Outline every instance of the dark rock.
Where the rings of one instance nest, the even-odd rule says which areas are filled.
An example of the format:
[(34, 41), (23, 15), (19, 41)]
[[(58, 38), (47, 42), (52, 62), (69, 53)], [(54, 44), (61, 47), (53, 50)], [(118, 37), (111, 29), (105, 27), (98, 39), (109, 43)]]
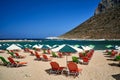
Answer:
[(99, 4), (95, 11), (94, 15), (95, 13), (95, 15), (106, 12), (109, 8), (113, 8), (119, 6), (120, 6), (120, 0), (102, 0)]

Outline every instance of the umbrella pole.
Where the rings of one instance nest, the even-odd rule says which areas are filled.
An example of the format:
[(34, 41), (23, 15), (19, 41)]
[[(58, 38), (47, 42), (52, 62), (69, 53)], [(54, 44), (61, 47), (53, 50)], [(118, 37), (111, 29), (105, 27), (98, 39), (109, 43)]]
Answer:
[(66, 68), (67, 66), (67, 54), (66, 56)]

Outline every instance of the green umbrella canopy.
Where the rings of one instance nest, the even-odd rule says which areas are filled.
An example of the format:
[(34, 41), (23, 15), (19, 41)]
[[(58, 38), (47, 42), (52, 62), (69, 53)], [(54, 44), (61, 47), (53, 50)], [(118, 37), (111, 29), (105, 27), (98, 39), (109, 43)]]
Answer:
[(95, 46), (96, 45), (89, 45), (89, 47), (93, 49)]
[(104, 47), (110, 48), (114, 46), (111, 45), (107, 45)]
[(70, 53), (78, 52), (76, 50), (71, 47), (67, 45), (66, 45), (60, 49), (59, 52), (72, 52)]
[(76, 47), (80, 47), (80, 45), (76, 44), (77, 45), (73, 45)]

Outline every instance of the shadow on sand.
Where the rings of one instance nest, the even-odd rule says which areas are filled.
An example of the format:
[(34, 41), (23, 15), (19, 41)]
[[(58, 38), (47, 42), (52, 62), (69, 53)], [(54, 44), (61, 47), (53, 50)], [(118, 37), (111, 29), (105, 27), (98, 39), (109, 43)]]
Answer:
[(117, 80), (120, 80), (120, 74), (119, 74), (112, 75), (113, 78)]
[(116, 61), (113, 59), (105, 59), (111, 61)]
[(3, 66), (9, 68), (15, 68), (24, 67), (28, 65), (24, 65), (16, 66), (8, 65), (0, 64), (0, 66)]
[(50, 74), (48, 75), (54, 74), (56, 76), (61, 74), (59, 73), (54, 72), (50, 73), (51, 69), (47, 69), (45, 70), (47, 74)]
[(65, 71), (62, 72), (64, 73), (56, 73), (54, 72), (50, 73), (50, 70), (52, 69), (47, 69), (45, 70), (47, 74), (51, 75), (52, 74), (55, 76), (62, 75), (66, 77), (70, 77), (74, 78), (78, 77), (79, 78), (78, 76), (79, 74), (76, 76), (72, 75), (74, 74), (67, 75), (67, 72)]
[(119, 63), (109, 63), (110, 66), (113, 66), (120, 67)]
[(110, 58), (110, 55), (106, 55), (103, 57), (107, 57)]

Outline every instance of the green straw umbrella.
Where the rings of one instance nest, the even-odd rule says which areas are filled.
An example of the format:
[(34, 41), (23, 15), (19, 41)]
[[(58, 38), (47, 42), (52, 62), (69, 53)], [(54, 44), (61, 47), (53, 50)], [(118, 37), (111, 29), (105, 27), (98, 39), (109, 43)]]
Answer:
[[(73, 53), (78, 52), (76, 50), (68, 45), (64, 45), (59, 51), (59, 52), (66, 53), (66, 54), (69, 53)], [(66, 65), (67, 63), (67, 54), (66, 56)]]

